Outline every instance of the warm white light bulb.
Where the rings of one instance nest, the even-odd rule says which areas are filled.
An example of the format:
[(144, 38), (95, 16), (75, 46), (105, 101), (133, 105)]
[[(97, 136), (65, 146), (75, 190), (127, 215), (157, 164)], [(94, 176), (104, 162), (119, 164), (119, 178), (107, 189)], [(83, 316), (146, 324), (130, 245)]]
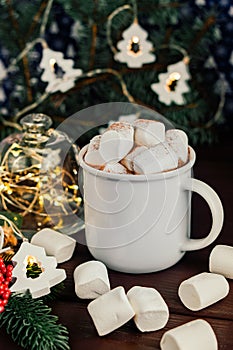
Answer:
[(172, 72), (174, 73), (171, 73), (166, 81), (166, 85), (165, 87), (168, 92), (176, 91), (175, 90), (176, 86), (178, 79), (179, 81), (181, 77), (180, 73), (176, 72)]
[(50, 68), (51, 66), (51, 71), (54, 72), (55, 70), (56, 59), (52, 58), (49, 60)]

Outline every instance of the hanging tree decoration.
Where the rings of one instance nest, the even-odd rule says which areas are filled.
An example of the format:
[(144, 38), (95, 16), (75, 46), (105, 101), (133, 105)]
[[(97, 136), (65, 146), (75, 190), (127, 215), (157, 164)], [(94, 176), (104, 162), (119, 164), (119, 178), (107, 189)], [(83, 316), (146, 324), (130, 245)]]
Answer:
[(135, 21), (131, 26), (124, 31), (122, 35), (124, 40), (118, 42), (117, 47), (120, 50), (114, 55), (115, 60), (125, 63), (131, 68), (139, 68), (146, 63), (150, 63), (155, 61), (155, 55), (151, 53), (153, 46), (151, 42), (147, 40), (148, 33)]
[(13, 274), (12, 276), (16, 278), (16, 282), (11, 286), (11, 292), (25, 292), (28, 288), (33, 298), (37, 298), (50, 293), (50, 288), (60, 283), (66, 278), (66, 274), (64, 269), (56, 269), (57, 263), (55, 257), (50, 257), (46, 256), (44, 248), (34, 245), (25, 241), (21, 245), (19, 250), (14, 256), (12, 260), (17, 263), (13, 270)]
[[(147, 40), (148, 35), (147, 31), (142, 28), (138, 23), (137, 8), (137, 4), (135, 0), (132, 0), (132, 6), (127, 4), (119, 7), (115, 10), (108, 16), (107, 27), (107, 40), (110, 48), (114, 55), (114, 59), (122, 63), (126, 63), (130, 68), (140, 68), (143, 64), (148, 63), (154, 62), (156, 57), (152, 52), (153, 46), (151, 42)], [(120, 13), (126, 10), (133, 11), (134, 17), (133, 23), (122, 33), (123, 40), (119, 41), (117, 44), (117, 50), (114, 46), (112, 40), (111, 28), (114, 17)]]
[(64, 56), (62, 52), (54, 51), (47, 47), (43, 48), (42, 58), (40, 66), (44, 71), (41, 77), (41, 81), (48, 82), (48, 84), (46, 88), (46, 92), (51, 93), (58, 91), (65, 92), (70, 89), (75, 85), (75, 81), (82, 73), (82, 69), (73, 69), (74, 61), (71, 59), (64, 59)]
[(189, 60), (187, 56), (183, 60), (171, 65), (167, 67), (167, 72), (159, 74), (158, 79), (159, 77), (159, 82), (151, 85), (152, 90), (157, 94), (160, 101), (161, 102), (167, 105), (169, 105), (173, 102), (178, 105), (185, 105), (185, 99), (183, 94), (190, 92), (190, 88), (186, 80), (192, 79), (188, 69), (188, 64)]

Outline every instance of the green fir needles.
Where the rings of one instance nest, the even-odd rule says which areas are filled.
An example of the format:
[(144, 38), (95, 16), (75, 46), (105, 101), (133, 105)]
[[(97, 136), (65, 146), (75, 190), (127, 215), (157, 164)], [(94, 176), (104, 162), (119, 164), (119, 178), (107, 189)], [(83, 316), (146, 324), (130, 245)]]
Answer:
[(8, 334), (10, 334), (14, 342), (26, 349), (35, 350), (69, 350), (70, 348), (68, 341), (68, 330), (62, 325), (57, 323), (58, 317), (51, 314), (51, 309), (46, 305), (45, 305), (41, 299), (33, 299), (29, 293), (24, 294), (13, 294), (10, 299), (4, 311), (0, 316), (0, 327), (5, 327)]

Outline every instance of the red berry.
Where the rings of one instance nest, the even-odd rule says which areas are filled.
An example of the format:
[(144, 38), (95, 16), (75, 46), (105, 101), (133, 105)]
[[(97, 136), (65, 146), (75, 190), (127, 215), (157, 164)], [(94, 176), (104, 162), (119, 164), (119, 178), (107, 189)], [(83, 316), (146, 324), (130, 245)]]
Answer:
[(8, 299), (4, 299), (6, 300), (3, 300), (3, 306), (6, 306), (8, 302)]
[(13, 269), (13, 265), (9, 264), (11, 265), (7, 265), (7, 269), (8, 271), (12, 271)]
[(3, 299), (9, 299), (9, 298), (11, 294), (10, 290), (6, 291), (3, 295)]
[(1, 313), (5, 310), (4, 306), (0, 306), (0, 313)]
[(4, 292), (9, 290), (8, 285), (9, 284), (4, 283)]
[(10, 277), (11, 279), (12, 275), (12, 272), (11, 271), (7, 271), (6, 276), (6, 278), (5, 279)]

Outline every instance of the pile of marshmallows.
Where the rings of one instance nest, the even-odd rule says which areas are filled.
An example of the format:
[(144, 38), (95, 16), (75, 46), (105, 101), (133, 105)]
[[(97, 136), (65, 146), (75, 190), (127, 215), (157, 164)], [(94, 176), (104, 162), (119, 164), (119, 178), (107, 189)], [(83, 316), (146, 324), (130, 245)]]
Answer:
[[(156, 289), (147, 287), (137, 286), (132, 287), (126, 294), (124, 288), (120, 286), (110, 290), (110, 284), (106, 267), (101, 261), (89, 261), (76, 267), (74, 273), (75, 291), (78, 297), (84, 299), (95, 299), (89, 303), (87, 308), (99, 335), (103, 336), (115, 330), (133, 318), (138, 329), (143, 332), (155, 331), (161, 329), (167, 324), (169, 317), (169, 308), (160, 294)], [(193, 311), (198, 311), (224, 298), (229, 292), (229, 285), (226, 278), (233, 279), (233, 247), (222, 245), (217, 245), (211, 252), (209, 260), (209, 267), (211, 272), (205, 272), (192, 277), (182, 282), (179, 287), (178, 294), (183, 304), (189, 309)], [(205, 350), (217, 350), (218, 346), (215, 334), (209, 323), (202, 319), (198, 319), (165, 332), (161, 340), (160, 345), (162, 350), (169, 350), (173, 349), (180, 350), (194, 349)]]
[(110, 173), (129, 174), (146, 174), (162, 172), (171, 170), (181, 166), (187, 162), (188, 158), (188, 139), (186, 133), (181, 130), (175, 129), (167, 130), (166, 133), (164, 124), (158, 121), (142, 119), (137, 119), (132, 125), (127, 122), (115, 122), (109, 126), (107, 130), (102, 135), (98, 135), (92, 138), (89, 144), (85, 157), (85, 162), (89, 165), (96, 168)]

